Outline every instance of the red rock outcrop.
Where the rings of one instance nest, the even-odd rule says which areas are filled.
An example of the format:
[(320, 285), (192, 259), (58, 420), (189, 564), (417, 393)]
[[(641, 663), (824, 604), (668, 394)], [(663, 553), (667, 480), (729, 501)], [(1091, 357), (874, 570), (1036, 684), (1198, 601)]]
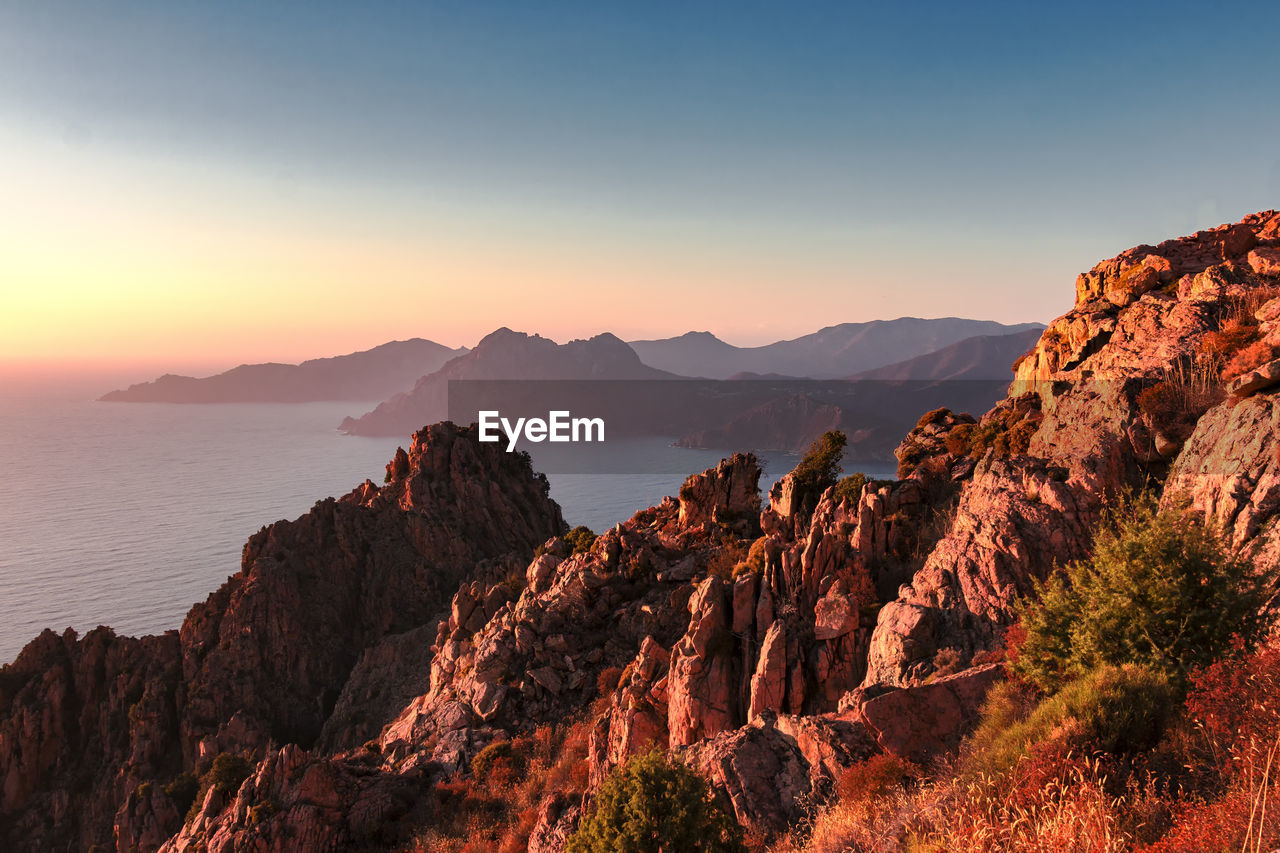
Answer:
[(737, 819), (747, 830), (767, 836), (777, 835), (795, 822), (816, 794), (829, 790), (842, 770), (880, 750), (861, 724), (836, 715), (799, 717), (770, 715), (763, 720), (698, 741), (677, 754), (725, 795)]
[[(997, 644), (1002, 627), (1010, 623), (1015, 599), (1029, 592), (1031, 577), (1042, 577), (1052, 566), (1087, 554), (1100, 506), (1120, 491), (1163, 481), (1172, 466), (1175, 490), (1186, 490), (1196, 468), (1235, 458), (1244, 430), (1258, 426), (1257, 403), (1233, 419), (1224, 403), (1202, 418), (1195, 397), (1212, 403), (1218, 368), (1203, 363), (1207, 339), (1249, 306), (1271, 298), (1280, 280), (1255, 271), (1244, 253), (1276, 245), (1280, 214), (1271, 211), (1185, 238), (1129, 250), (1080, 276), (1075, 308), (1049, 325), (1034, 349), (1018, 362), (1011, 396), (1034, 392), (1041, 400), (1040, 417), (1022, 455), (1003, 456), (992, 449), (965, 486), (950, 528), (896, 599), (882, 607), (870, 645), (865, 686), (916, 684), (933, 671), (933, 657), (944, 648), (954, 649), (963, 660)], [(1183, 403), (1175, 414), (1192, 424), (1175, 429), (1141, 406), (1140, 394), (1158, 384), (1167, 385)], [(1199, 501), (1218, 507), (1200, 476)], [(1256, 515), (1245, 512), (1244, 529), (1256, 524)], [(1182, 447), (1194, 427), (1195, 449)], [(1262, 496), (1263, 517), (1273, 511)]]
[[(177, 633), (138, 639), (117, 636), (108, 628), (98, 628), (79, 639), (70, 629), (62, 636), (46, 630), (0, 671), (0, 845), (9, 850), (114, 848), (113, 829), (119, 810), (147, 779), (167, 780), (182, 771), (181, 756), (172, 748), (178, 740), (181, 661)], [(177, 814), (159, 809), (134, 827), (141, 837), (162, 840), (178, 828)]]
[[(536, 544), (565, 529), (544, 478), (533, 473), (526, 458), (477, 441), (470, 431), (446, 423), (423, 429), (389, 466), (390, 482), (380, 489), (368, 483), (340, 500), (325, 500), (296, 521), (275, 523), (252, 537), (245, 548), (242, 570), (189, 614), (180, 632), (134, 640), (100, 629), (79, 640), (46, 632), (0, 673), (0, 771), (5, 793), (0, 805), (0, 841), (7, 850), (103, 847), (151, 849), (179, 828), (177, 811), (162, 790), (182, 772), (203, 770), (217, 753), (269, 749), (273, 743), (311, 744), (319, 737), (366, 649), (432, 622), (463, 578), (504, 566), (511, 555), (526, 562)], [(398, 706), (393, 656), (384, 649), (364, 656), (362, 673), (345, 708), (358, 699), (382, 726), (368, 700), (385, 691)], [(368, 687), (380, 659), (388, 664), (376, 690)], [(345, 743), (358, 726), (348, 732), (331, 736), (334, 743)]]
[(891, 689), (851, 703), (854, 718), (865, 725), (881, 748), (887, 752), (922, 765), (933, 757), (958, 747), (962, 736), (970, 730), (977, 719), (988, 690), (1003, 677), (1003, 665), (986, 664), (915, 686)]
[[(588, 752), (592, 785), (627, 757), (655, 747), (674, 751), (712, 782), (743, 824), (768, 836), (782, 831), (850, 765), (882, 749), (921, 763), (955, 747), (1001, 669), (972, 659), (998, 646), (1018, 599), (1058, 564), (1087, 555), (1102, 507), (1119, 489), (1163, 485), (1166, 504), (1189, 503), (1228, 530), (1233, 546), (1264, 560), (1280, 562), (1280, 273), (1280, 214), (1269, 212), (1178, 240), (1132, 249), (1080, 276), (1075, 304), (1018, 364), (1009, 397), (979, 418), (939, 409), (924, 416), (899, 447), (899, 480), (813, 489), (784, 477), (761, 512), (756, 460), (741, 454), (689, 479), (679, 494), (598, 536), (588, 548), (560, 537), (565, 525), (527, 461), (445, 423), (426, 429), (388, 464), (388, 486), (370, 484), (252, 537), (240, 572), (189, 616), (180, 635), (132, 640), (100, 629), (80, 639), (46, 632), (0, 675), (0, 840), (13, 850), (110, 844), (121, 850), (331, 850), (394, 845), (432, 819), (431, 786), (470, 773), (471, 759), (487, 744), (595, 709)], [(224, 752), (245, 750), (257, 761), (236, 790), (208, 789), (185, 826), (168, 783)], [(577, 787), (572, 798), (552, 790), (538, 807), (529, 850), (561, 851), (585, 804)]]

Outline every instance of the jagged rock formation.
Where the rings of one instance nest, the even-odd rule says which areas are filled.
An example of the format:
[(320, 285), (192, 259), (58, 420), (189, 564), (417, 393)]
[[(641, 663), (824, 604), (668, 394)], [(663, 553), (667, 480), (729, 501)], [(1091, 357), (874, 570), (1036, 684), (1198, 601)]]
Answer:
[(428, 622), (441, 611), (463, 576), (526, 561), (535, 544), (565, 528), (558, 507), (548, 498), (546, 480), (532, 473), (526, 458), (477, 441), (470, 431), (442, 423), (417, 434), (409, 452), (400, 451), (389, 467), (390, 482), (381, 488), (368, 483), (339, 500), (326, 500), (295, 522), (280, 522), (259, 532), (246, 544), (242, 569), (204, 603), (194, 607), (179, 632), (136, 640), (99, 629), (80, 639), (46, 632), (0, 672), (0, 772), (4, 781), (0, 836), (7, 850), (87, 849), (90, 845), (152, 848), (179, 828), (181, 815), (164, 800), (163, 787), (182, 772), (202, 768), (216, 753), (266, 749), (274, 744), (315, 742), (330, 717), (364, 649)]
[[(1012, 622), (1012, 602), (1028, 591), (1031, 578), (1087, 553), (1098, 511), (1105, 500), (1123, 490), (1162, 483), (1173, 459), (1175, 491), (1185, 490), (1195, 466), (1235, 466), (1248, 457), (1230, 443), (1246, 440), (1248, 411), (1234, 412), (1230, 400), (1209, 408), (1218, 374), (1217, 361), (1206, 364), (1205, 339), (1239, 317), (1247, 307), (1272, 298), (1280, 281), (1243, 255), (1255, 247), (1280, 243), (1280, 214), (1270, 211), (1178, 240), (1131, 249), (1080, 276), (1075, 308), (1051, 323), (1034, 348), (1018, 362), (1011, 396), (1031, 392), (1040, 398), (1040, 420), (1026, 441), (1025, 453), (1001, 458), (993, 446), (964, 491), (951, 528), (897, 599), (882, 609), (872, 641), (866, 686), (916, 684), (929, 670), (929, 660), (944, 646), (958, 651), (963, 661), (998, 645), (1002, 627)], [(1168, 412), (1142, 409), (1142, 392), (1161, 384), (1178, 403), (1177, 418), (1194, 421), (1209, 409), (1195, 429), (1196, 446), (1186, 451)], [(1202, 480), (1198, 487), (1198, 508), (1224, 512)], [(1255, 495), (1259, 471), (1244, 490)], [(1273, 511), (1264, 496), (1262, 515)], [(1274, 331), (1264, 327), (1258, 332), (1264, 339)]]
[[(1175, 241), (1129, 250), (1080, 277), (1075, 308), (1054, 322), (1019, 363), (1008, 397), (978, 418), (941, 409), (925, 414), (898, 447), (899, 479), (892, 482), (845, 481), (822, 491), (789, 474), (760, 506), (756, 459), (741, 454), (689, 479), (679, 493), (580, 546), (560, 537), (566, 526), (526, 460), (446, 423), (425, 430), (390, 462), (388, 486), (365, 485), (293, 522), (276, 524), (250, 539), (241, 572), (190, 614), (180, 633), (134, 640), (100, 629), (85, 636), (42, 634), (0, 676), (0, 837), (12, 849), (82, 848), (94, 843), (147, 851), (318, 850), (394, 847), (439, 817), (431, 791), (471, 775), (472, 761), (488, 744), (519, 738), (538, 725), (573, 720), (590, 728), (581, 786), (548, 791), (530, 814), (529, 850), (560, 852), (604, 775), (631, 756), (656, 747), (675, 753), (715, 784), (741, 823), (762, 838), (782, 832), (852, 764), (882, 750), (925, 764), (960, 741), (1002, 668), (995, 662), (1017, 600), (1056, 565), (1088, 554), (1099, 514), (1116, 493), (1130, 487), (1160, 488), (1166, 505), (1188, 504), (1225, 527), (1234, 546), (1264, 561), (1280, 561), (1280, 267), (1280, 214), (1269, 212)], [(225, 752), (244, 752), (255, 760), (242, 783), (208, 786), (187, 817), (167, 782)]]
[[(92, 844), (107, 845), (117, 811), (141, 778), (171, 778), (183, 770), (178, 744), (180, 725), (178, 706), (182, 676), (181, 652), (176, 632), (138, 639), (117, 636), (104, 627), (78, 638), (71, 630), (61, 636), (47, 630), (26, 646), (16, 661), (0, 670), (0, 780), (4, 780), (0, 811), (3, 847), (12, 850), (86, 849)], [(153, 846), (176, 829), (179, 814), (159, 803), (150, 821), (132, 826), (139, 841), (149, 840)]]

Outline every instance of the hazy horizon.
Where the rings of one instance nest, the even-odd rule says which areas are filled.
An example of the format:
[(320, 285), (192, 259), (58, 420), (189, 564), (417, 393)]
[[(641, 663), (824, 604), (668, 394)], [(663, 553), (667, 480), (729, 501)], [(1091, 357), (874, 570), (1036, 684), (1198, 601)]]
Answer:
[(1280, 6), (1249, 3), (1249, 28), (1205, 27), (1189, 5), (1080, 3), (1054, 9), (1014, 4), (885, 6), (881, 4), (649, 4), (634, 8), (555, 2), (543, 4), (164, 4), (135, 0), (108, 5), (54, 2), (0, 7), (0, 235), (0, 362), (95, 364), (188, 372), (341, 353), (418, 335), (456, 346), (504, 325), (562, 340), (605, 328), (630, 341), (705, 329), (741, 346), (793, 338), (830, 323), (922, 315), (1046, 322), (1070, 308), (1075, 274), (1131, 246), (1193, 232), (1280, 204), (1280, 155), (1248, 141), (1275, 137), (1280, 118), (1255, 80), (1256, 57), (1269, 55)]
[[(93, 383), (114, 381), (129, 384), (151, 380), (166, 373), (201, 377), (218, 374), (239, 366), (266, 363), (297, 364), (308, 360), (342, 356), (371, 349), (394, 341), (385, 340), (348, 350), (317, 352), (252, 361), (230, 355), (219, 361), (183, 362), (179, 356), (167, 361), (162, 353), (149, 360), (123, 364), (100, 360), (69, 361), (65, 360), (26, 361), (13, 359), (0, 359), (0, 381), (36, 385), (41, 382), (70, 378), (85, 383), (84, 388), (94, 387)], [(559, 337), (548, 335), (536, 329), (509, 327), (516, 331), (548, 338), (560, 344), (576, 339), (584, 339), (607, 333), (617, 334), (608, 329)], [(502, 327), (495, 327), (474, 340), (462, 342), (442, 341), (428, 334), (418, 334), (397, 340), (425, 339), (456, 349), (460, 347), (473, 348), (481, 338)], [(775, 343), (790, 338), (763, 338), (759, 341), (746, 342), (730, 340), (711, 332), (718, 339), (735, 346), (747, 348)], [(703, 333), (711, 330), (690, 328), (682, 331), (658, 335), (653, 338), (632, 337), (629, 341), (676, 338), (689, 333)], [(868, 321), (847, 321), (853, 323), (913, 319), (958, 319), (985, 320), (990, 318), (923, 318), (906, 315), (892, 318), (874, 318)], [(843, 322), (816, 326), (803, 334), (811, 334)], [(1043, 323), (1036, 319), (1006, 324)]]

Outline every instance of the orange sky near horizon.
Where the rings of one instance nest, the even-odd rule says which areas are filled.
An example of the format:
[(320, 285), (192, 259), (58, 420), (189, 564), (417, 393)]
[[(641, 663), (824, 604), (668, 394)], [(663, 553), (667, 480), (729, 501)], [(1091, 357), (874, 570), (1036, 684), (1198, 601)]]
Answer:
[[(5, 307), (0, 316), (0, 362), (9, 365), (211, 371), (249, 362), (298, 360), (344, 353), (414, 336), (467, 347), (500, 325), (563, 340), (610, 331), (626, 339), (668, 336), (705, 329), (742, 346), (802, 335), (831, 323), (901, 316), (966, 315), (964, 301), (937, 288), (955, 274), (922, 257), (910, 265), (876, 263), (875, 233), (800, 221), (793, 230), (767, 229), (751, 220), (612, 216), (606, 224), (582, 209), (453, 199), (406, 198), (390, 191), (247, 176), (206, 163), (174, 162), (93, 151), (65, 142), (47, 145), (37, 157), (0, 133), (0, 177), (10, 201), (0, 205), (0, 272)], [(1011, 322), (1049, 318), (993, 317)]]
[(1205, 29), (1196, 17), (1102, 4), (996, 6), (841, 3), (811, 7), (697, 4), (161, 4), (0, 4), (0, 373), (59, 369), (210, 373), (244, 363), (328, 357), (415, 336), (467, 346), (501, 325), (562, 341), (609, 331), (631, 341), (706, 330), (735, 345), (757, 345), (807, 334), (829, 325), (909, 316), (1045, 322), (1071, 308), (1076, 274), (1125, 249), (1237, 220), (1280, 199), (1280, 159), (1264, 145), (1241, 161), (1241, 140), (1210, 122), (1190, 122), (1168, 103), (1213, 104), (1217, 114), (1249, 116), (1249, 139), (1274, 138), (1280, 111), (1262, 108), (1256, 87), (1222, 87), (1220, 80), (1256, 77), (1257, 57), (1271, 55), (1274, 10), (1255, 10), (1256, 27)]

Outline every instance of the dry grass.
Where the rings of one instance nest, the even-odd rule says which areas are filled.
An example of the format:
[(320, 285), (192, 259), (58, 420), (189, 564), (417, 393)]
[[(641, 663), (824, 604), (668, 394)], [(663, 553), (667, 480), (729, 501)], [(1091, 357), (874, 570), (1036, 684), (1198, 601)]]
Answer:
[(557, 793), (570, 797), (584, 793), (588, 782), (587, 755), (591, 715), (557, 726), (541, 725), (531, 733), (512, 740), (510, 750), (503, 749), (501, 757), (483, 762), (483, 774), (461, 776), (439, 783), (434, 792), (434, 819), (403, 850), (407, 853), (513, 853), (525, 850), (536, 823), (539, 806), (546, 795)]

